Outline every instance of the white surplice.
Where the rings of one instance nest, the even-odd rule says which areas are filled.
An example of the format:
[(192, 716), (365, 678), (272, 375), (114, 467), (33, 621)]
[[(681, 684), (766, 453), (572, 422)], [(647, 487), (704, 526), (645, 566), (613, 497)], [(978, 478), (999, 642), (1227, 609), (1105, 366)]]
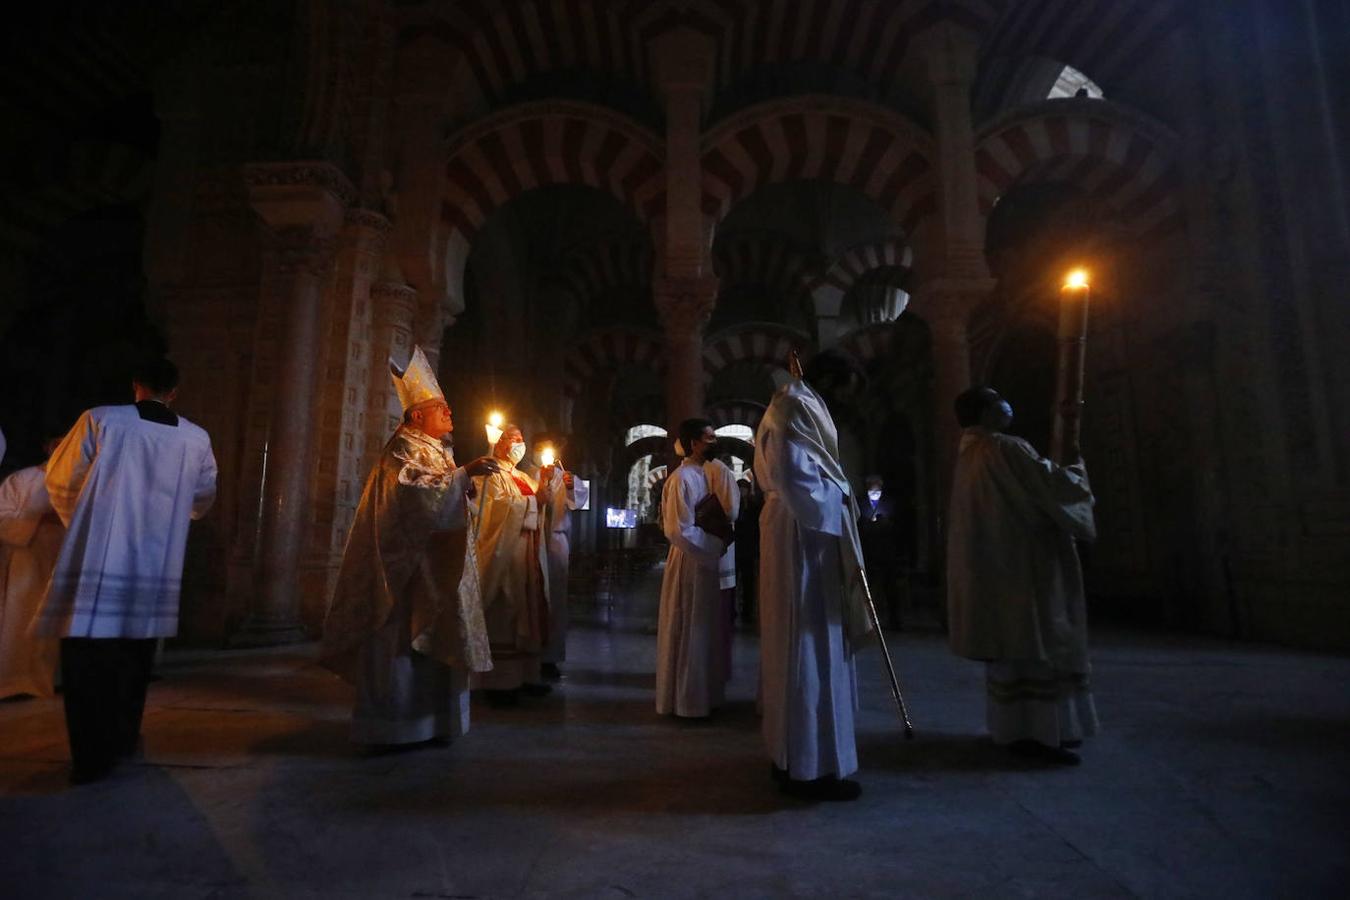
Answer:
[(667, 477), (662, 496), (663, 531), (670, 544), (661, 590), (658, 624), (658, 653), (656, 675), (656, 713), (689, 717), (705, 717), (724, 700), (723, 644), (726, 622), (722, 612), (718, 565), (725, 550), (722, 540), (707, 533), (694, 524), (695, 507), (709, 492), (709, 480), (703, 465), (687, 459)]
[(44, 467), (36, 466), (16, 471), (0, 485), (0, 698), (25, 694), (48, 697), (52, 695), (59, 654), (59, 639), (29, 636), (29, 627), (40, 606), (64, 536), (64, 529), (50, 503), (46, 489)]
[(760, 567), (759, 571), (762, 725), (768, 754), (775, 765), (797, 780), (849, 775), (858, 769), (854, 729), (857, 694), (853, 650), (870, 631), (856, 573), (861, 555), (856, 529), (857, 513), (839, 460), (837, 433), (824, 401), (804, 382), (796, 380), (778, 389), (757, 430), (755, 476), (766, 498), (760, 521)]
[(1096, 732), (1096, 716), (1090, 693), (1086, 613), (1082, 575), (1074, 540), (1095, 538), (1092, 493), (1082, 463), (1061, 467), (1041, 458), (1026, 441), (976, 427), (964, 431), (953, 476), (947, 547), (949, 642), (955, 654), (989, 663), (986, 678), (989, 728), (998, 744), (1028, 739), (1054, 746)]
[(67, 529), (46, 597), (33, 626), (35, 635), (96, 638), (172, 638), (177, 632), (182, 573), (189, 522), (204, 515), (216, 498), (216, 464), (207, 432), (182, 417), (172, 426), (142, 419), (134, 405), (98, 407), (84, 412), (47, 463), (46, 484), (53, 507)]
[(542, 655), (543, 662), (556, 664), (565, 661), (567, 633), (570, 619), (569, 611), (568, 581), (570, 573), (570, 542), (571, 512), (585, 506), (589, 496), (588, 486), (579, 478), (573, 477), (571, 488), (567, 488), (561, 468), (555, 467), (549, 485), (540, 487), (545, 499), (544, 510), (545, 541), (548, 564), (549, 625), (548, 640)]

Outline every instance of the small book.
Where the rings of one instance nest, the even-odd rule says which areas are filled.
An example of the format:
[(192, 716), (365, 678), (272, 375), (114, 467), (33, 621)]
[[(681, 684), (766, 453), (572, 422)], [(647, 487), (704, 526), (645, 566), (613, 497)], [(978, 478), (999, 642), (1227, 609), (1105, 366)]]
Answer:
[(732, 524), (716, 495), (709, 493), (695, 505), (694, 520), (695, 525), (710, 534), (722, 540), (725, 546), (730, 546), (734, 539)]

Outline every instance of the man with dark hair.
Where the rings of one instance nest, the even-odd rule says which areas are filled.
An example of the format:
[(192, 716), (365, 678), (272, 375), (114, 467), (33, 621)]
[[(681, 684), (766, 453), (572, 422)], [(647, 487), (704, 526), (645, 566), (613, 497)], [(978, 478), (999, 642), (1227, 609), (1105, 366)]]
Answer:
[(178, 387), (178, 372), (170, 361), (157, 358), (138, 368), (132, 383), (135, 405), (98, 407), (85, 412), (53, 452), (47, 466), (46, 485), (52, 506), (67, 529), (47, 594), (32, 626), (36, 635), (61, 638), (61, 672), (72, 761), (72, 782), (80, 783), (104, 777), (121, 757), (136, 751), (156, 640), (176, 635), (183, 561), (189, 522), (204, 515), (215, 499), (216, 465), (207, 432), (171, 411)]
[(657, 714), (693, 718), (706, 717), (723, 702), (726, 682), (725, 633), (729, 627), (720, 586), (719, 567), (729, 542), (727, 535), (718, 536), (702, 528), (697, 510), (701, 502), (712, 495), (730, 523), (734, 522), (740, 505), (731, 471), (717, 459), (717, 439), (711, 421), (693, 417), (681, 423), (674, 452), (684, 460), (667, 478), (662, 495), (662, 528), (670, 544), (660, 599), (656, 685)]
[(1062, 764), (1077, 764), (1080, 758), (1071, 750), (1096, 730), (1097, 721), (1089, 685), (1086, 616), (1082, 576), (1074, 540), (1095, 538), (1092, 495), (1082, 461), (1062, 467), (1040, 457), (1028, 442), (1002, 433), (1012, 422), (1013, 409), (995, 390), (979, 385), (961, 394), (954, 403), (958, 421), (964, 428), (954, 473), (949, 515), (947, 586), (951, 647), (957, 655), (986, 662), (987, 722), (994, 741), (1016, 753)]
[(860, 572), (862, 553), (856, 525), (859, 512), (841, 462), (831, 406), (845, 402), (861, 383), (860, 374), (841, 356), (824, 352), (815, 358), (803, 378), (795, 378), (777, 390), (757, 430), (755, 475), (766, 499), (760, 521), (760, 597), (763, 733), (775, 776), (784, 792), (808, 800), (847, 801), (860, 797), (861, 785), (847, 777), (858, 769), (854, 724), (857, 699), (853, 654), (871, 630)]

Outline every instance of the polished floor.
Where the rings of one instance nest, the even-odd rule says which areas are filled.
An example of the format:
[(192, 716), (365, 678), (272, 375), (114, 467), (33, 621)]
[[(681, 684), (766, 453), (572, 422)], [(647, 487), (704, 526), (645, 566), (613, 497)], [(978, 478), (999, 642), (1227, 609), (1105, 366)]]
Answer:
[(565, 897), (1330, 897), (1350, 894), (1350, 660), (1210, 642), (1103, 633), (1096, 638), (1096, 697), (1105, 732), (1086, 746), (1078, 769), (1042, 769), (1011, 759), (982, 739), (981, 671), (948, 655), (938, 634), (892, 636), (919, 735), (902, 741), (875, 649), (860, 655), (862, 800), (812, 806), (780, 796), (769, 781), (753, 707), (756, 650), (752, 637), (739, 639), (732, 705), (710, 722), (658, 720), (652, 709), (653, 638), (641, 631), (588, 627), (573, 631), (565, 682), (554, 695), (506, 712), (475, 706), (473, 733), (453, 746), (364, 759), (346, 741), (347, 688), (312, 664), (312, 648), (169, 655), (153, 688), (145, 724), (146, 757), (99, 784), (69, 788), (59, 700), (0, 703), (0, 895), (17, 898), (373, 897), (378, 898)]

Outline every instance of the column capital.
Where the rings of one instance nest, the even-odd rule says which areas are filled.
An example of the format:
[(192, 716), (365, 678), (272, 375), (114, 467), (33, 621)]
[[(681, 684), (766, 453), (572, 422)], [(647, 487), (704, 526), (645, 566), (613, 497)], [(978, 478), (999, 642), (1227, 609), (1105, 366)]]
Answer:
[(416, 289), (405, 284), (389, 282), (379, 282), (371, 286), (370, 291), (372, 313), (374, 324), (401, 327), (410, 331), (413, 325), (418, 307), (418, 293)]
[(701, 334), (711, 317), (715, 304), (718, 288), (718, 278), (705, 276), (701, 277), (662, 277), (655, 280), (653, 286), (655, 305), (664, 330), (671, 336)]
[(305, 226), (326, 237), (336, 233), (344, 220), (344, 210), (356, 200), (356, 192), (350, 182), (338, 167), (323, 161), (296, 161), (276, 163), (254, 163), (243, 166), (243, 176), (250, 204), (273, 230)]

